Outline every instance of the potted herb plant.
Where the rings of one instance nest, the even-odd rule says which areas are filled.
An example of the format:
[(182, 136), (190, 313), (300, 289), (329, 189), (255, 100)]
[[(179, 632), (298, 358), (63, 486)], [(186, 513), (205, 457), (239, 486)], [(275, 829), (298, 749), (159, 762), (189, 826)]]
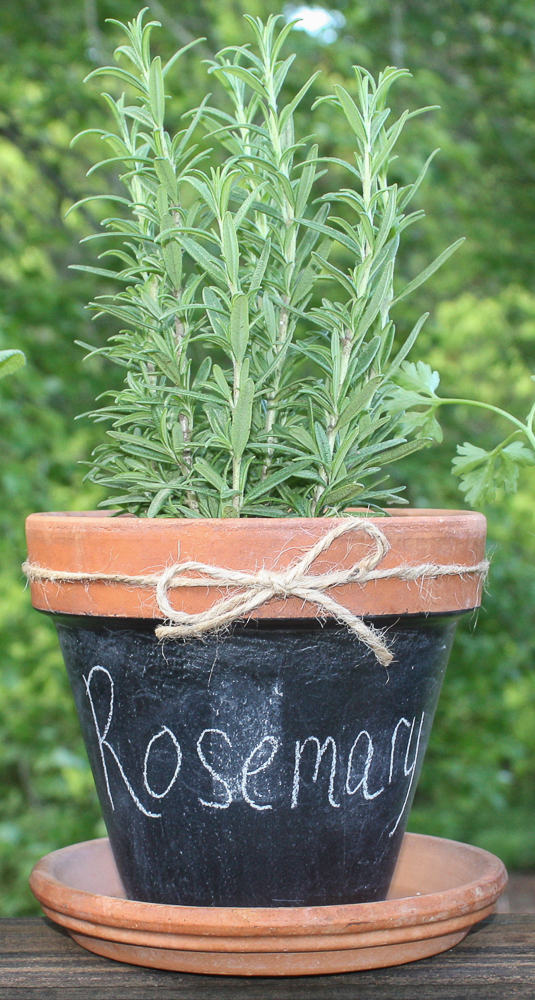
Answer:
[[(120, 270), (84, 268), (121, 284), (118, 292), (100, 297), (93, 307), (121, 327), (98, 352), (125, 369), (125, 383), (92, 414), (108, 426), (106, 441), (95, 450), (88, 478), (109, 490), (108, 513), (31, 515), (28, 522), (28, 571), (34, 607), (54, 615), (118, 868), (131, 899), (188, 905), (270, 907), (349, 903), (385, 898), (402, 839), (457, 619), (479, 604), (484, 574), (484, 517), (471, 511), (407, 511), (384, 471), (387, 465), (441, 437), (435, 411), (452, 400), (437, 397), (438, 376), (424, 362), (407, 360), (427, 316), (398, 344), (392, 314), (397, 303), (429, 278), (462, 241), (448, 248), (418, 276), (399, 289), (394, 268), (402, 232), (424, 214), (408, 210), (430, 164), (404, 189), (389, 181), (389, 168), (400, 133), (416, 111), (390, 122), (388, 91), (408, 71), (388, 67), (375, 81), (366, 70), (355, 68), (354, 99), (342, 85), (323, 98), (354, 134), (355, 163), (342, 163), (348, 186), (324, 195), (331, 162), (311, 140), (294, 136), (293, 116), (318, 74), (285, 104), (280, 96), (292, 59), (280, 55), (292, 26), (248, 18), (254, 44), (226, 47), (208, 66), (227, 100), (221, 107), (207, 96), (174, 137), (165, 130), (166, 81), (181, 53), (164, 65), (149, 53), (150, 30), (141, 13), (126, 29), (117, 67), (96, 69), (90, 76), (108, 75), (125, 85), (129, 96), (107, 97), (115, 128), (99, 132), (123, 174), (126, 196), (106, 195), (121, 211), (102, 223), (110, 245), (101, 256), (120, 260)], [(466, 443), (455, 463), (470, 502), (495, 481), (510, 482), (521, 464), (533, 461), (532, 413), (492, 455)]]

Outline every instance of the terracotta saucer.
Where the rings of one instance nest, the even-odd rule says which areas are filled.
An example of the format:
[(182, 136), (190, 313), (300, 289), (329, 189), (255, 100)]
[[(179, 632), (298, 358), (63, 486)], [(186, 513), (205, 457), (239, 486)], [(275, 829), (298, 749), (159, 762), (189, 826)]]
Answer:
[(34, 868), (29, 882), (46, 915), (66, 928), (74, 940), (90, 951), (127, 963), (177, 971), (231, 975), (284, 976), (342, 972), (399, 965), (443, 952), (463, 939), (472, 925), (489, 915), (508, 878), (502, 861), (486, 851), (454, 841), (406, 833), (388, 900), (381, 902), (315, 907), (253, 908), (209, 908), (151, 904), (126, 899), (106, 837), (61, 849), (46, 856)]

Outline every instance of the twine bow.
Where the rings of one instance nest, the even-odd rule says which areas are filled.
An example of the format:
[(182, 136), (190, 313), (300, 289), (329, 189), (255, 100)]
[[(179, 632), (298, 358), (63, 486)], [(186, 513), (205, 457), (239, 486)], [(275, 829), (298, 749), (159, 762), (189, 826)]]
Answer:
[[(324, 615), (346, 625), (374, 654), (379, 663), (386, 667), (394, 658), (386, 643), (384, 633), (372, 627), (327, 593), (331, 588), (353, 583), (363, 584), (373, 580), (396, 578), (409, 581), (451, 575), (477, 574), (484, 579), (488, 570), (488, 562), (484, 560), (474, 565), (424, 563), (416, 566), (406, 565), (385, 569), (377, 568), (389, 549), (389, 543), (383, 531), (370, 521), (359, 518), (347, 518), (324, 535), (299, 559), (283, 570), (258, 570), (250, 573), (193, 561), (178, 562), (157, 575), (132, 576), (117, 574), (87, 573), (69, 573), (48, 569), (25, 562), (23, 569), (29, 580), (47, 580), (88, 583), (94, 581), (117, 583), (139, 587), (155, 588), (158, 608), (169, 623), (156, 627), (155, 634), (159, 639), (198, 638), (210, 632), (214, 632), (239, 619), (247, 619), (255, 609), (276, 598), (285, 599), (292, 597), (317, 606)], [(329, 549), (334, 540), (350, 532), (362, 532), (375, 542), (374, 549), (348, 568), (315, 575), (308, 572), (317, 557)], [(204, 611), (192, 614), (177, 610), (170, 604), (169, 591), (181, 587), (203, 587), (238, 588), (238, 592), (226, 595)]]
[[(369, 626), (325, 592), (332, 587), (355, 582), (365, 582), (389, 549), (389, 544), (383, 532), (371, 523), (351, 517), (327, 533), (298, 560), (285, 569), (278, 571), (261, 569), (252, 573), (217, 567), (195, 561), (174, 564), (163, 572), (156, 587), (158, 606), (171, 624), (159, 626), (155, 634), (162, 639), (201, 637), (205, 633), (217, 630), (236, 620), (249, 617), (255, 609), (275, 598), (285, 599), (295, 597), (320, 608), (326, 615), (343, 623), (361, 639), (375, 654), (380, 663), (385, 665), (391, 662), (392, 656), (380, 632)], [(328, 550), (334, 540), (350, 531), (362, 531), (375, 540), (375, 550), (346, 570), (337, 570), (316, 576), (307, 574), (312, 564), (320, 554)], [(175, 610), (169, 602), (168, 592), (171, 587), (193, 586), (239, 587), (241, 592), (226, 596), (204, 611), (196, 614), (189, 614)], [(195, 579), (182, 575), (190, 572), (202, 574)]]

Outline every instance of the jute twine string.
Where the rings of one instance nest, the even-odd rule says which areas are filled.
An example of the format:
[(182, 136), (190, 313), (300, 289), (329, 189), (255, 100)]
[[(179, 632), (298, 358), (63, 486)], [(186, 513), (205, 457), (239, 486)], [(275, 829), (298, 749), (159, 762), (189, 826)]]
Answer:
[[(294, 597), (317, 606), (323, 614), (344, 624), (373, 652), (380, 664), (386, 666), (394, 659), (382, 632), (370, 626), (327, 593), (331, 588), (353, 583), (363, 584), (370, 581), (396, 578), (407, 582), (445, 576), (474, 574), (484, 578), (488, 570), (488, 560), (472, 565), (425, 563), (413, 566), (404, 564), (386, 569), (377, 569), (390, 547), (383, 531), (373, 523), (359, 518), (347, 518), (324, 535), (299, 559), (283, 570), (261, 569), (251, 573), (194, 561), (177, 562), (158, 574), (134, 575), (56, 571), (27, 562), (22, 567), (29, 581), (84, 582), (100, 582), (155, 589), (158, 608), (169, 623), (155, 628), (158, 639), (200, 638), (207, 633), (216, 631), (239, 619), (247, 619), (255, 609), (276, 598), (283, 599)], [(318, 556), (327, 551), (336, 539), (351, 532), (362, 532), (374, 541), (374, 549), (347, 569), (338, 569), (318, 575), (309, 574), (309, 570)], [(177, 610), (170, 604), (169, 591), (181, 587), (204, 587), (237, 588), (239, 592), (226, 595), (204, 611), (192, 614)]]

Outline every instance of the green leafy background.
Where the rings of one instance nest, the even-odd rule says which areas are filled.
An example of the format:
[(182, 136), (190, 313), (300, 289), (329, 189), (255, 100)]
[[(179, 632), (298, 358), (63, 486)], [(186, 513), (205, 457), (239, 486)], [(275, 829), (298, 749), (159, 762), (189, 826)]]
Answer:
[[(52, 625), (31, 608), (19, 565), (24, 557), (23, 520), (31, 510), (91, 509), (102, 497), (97, 487), (84, 483), (81, 462), (102, 439), (100, 429), (73, 416), (92, 407), (95, 396), (121, 378), (99, 355), (85, 362), (75, 340), (103, 343), (109, 328), (91, 322), (83, 305), (104, 290), (100, 278), (68, 270), (68, 263), (96, 263), (78, 241), (99, 223), (95, 207), (84, 207), (61, 220), (76, 199), (117, 184), (114, 178), (84, 178), (102, 150), (68, 146), (72, 135), (84, 128), (103, 125), (99, 83), (81, 86), (88, 71), (110, 61), (117, 37), (104, 18), (130, 19), (137, 12), (128, 1), (4, 0), (0, 14), (0, 350), (22, 349), (28, 364), (0, 382), (0, 879), (3, 916), (36, 911), (26, 883), (31, 864), (50, 849), (104, 833)], [(522, 417), (532, 405), (535, 364), (535, 290), (533, 280), (535, 196), (535, 9), (529, 0), (474, 0), (438, 5), (430, 0), (349, 0), (336, 8), (346, 18), (335, 39), (294, 31), (290, 39), (298, 54), (287, 85), (296, 88), (316, 67), (323, 70), (326, 90), (351, 79), (350, 65), (360, 62), (375, 73), (387, 63), (408, 66), (414, 75), (397, 88), (395, 110), (438, 103), (442, 111), (415, 120), (405, 140), (404, 163), (415, 177), (433, 148), (441, 146), (415, 207), (425, 207), (428, 219), (409, 229), (400, 266), (408, 281), (447, 245), (464, 234), (467, 242), (399, 311), (399, 331), (406, 334), (424, 309), (432, 312), (416, 354), (441, 372), (441, 393), (450, 396), (477, 397)], [(493, 568), (481, 612), (459, 629), (411, 822), (412, 829), (470, 841), (495, 851), (517, 870), (535, 868), (535, 698), (534, 645), (535, 470), (522, 470), (516, 496), (501, 491), (487, 511)], [(450, 406), (441, 413), (445, 442), (398, 465), (393, 474), (414, 506), (458, 506), (465, 504), (449, 468), (457, 445), (468, 439), (489, 450), (504, 437), (504, 428), (484, 411)], [(242, 14), (279, 13), (283, 6), (263, 0), (220, 2), (213, 0), (151, 2), (149, 12), (167, 28), (154, 34), (154, 45), (164, 58), (199, 34), (206, 37), (200, 54), (208, 59), (224, 43), (248, 40)], [(172, 119), (205, 95), (206, 75), (195, 54), (188, 52), (173, 82)], [(349, 156), (349, 139), (338, 118), (322, 117), (318, 138), (332, 156)]]

